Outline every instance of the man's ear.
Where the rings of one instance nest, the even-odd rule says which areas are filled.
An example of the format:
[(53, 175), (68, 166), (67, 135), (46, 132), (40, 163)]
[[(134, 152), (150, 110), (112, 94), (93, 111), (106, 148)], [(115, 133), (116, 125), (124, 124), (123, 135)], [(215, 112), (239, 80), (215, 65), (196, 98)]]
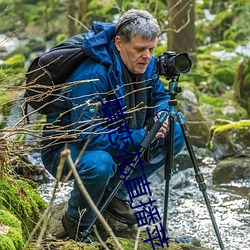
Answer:
[(120, 36), (116, 36), (115, 39), (115, 45), (117, 50), (120, 51), (121, 44), (122, 42)]

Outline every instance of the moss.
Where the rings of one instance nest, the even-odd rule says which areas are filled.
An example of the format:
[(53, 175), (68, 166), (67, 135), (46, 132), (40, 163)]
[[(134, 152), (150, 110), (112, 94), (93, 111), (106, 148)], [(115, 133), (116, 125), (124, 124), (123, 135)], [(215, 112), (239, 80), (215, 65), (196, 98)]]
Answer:
[(218, 44), (226, 49), (226, 51), (230, 52), (234, 51), (238, 44), (233, 40), (222, 40), (224, 41), (219, 41)]
[(6, 210), (2, 209), (0, 209), (0, 221), (6, 225), (17, 229), (20, 230), (21, 230), (21, 224), (19, 220), (12, 214)]
[[(175, 250), (205, 250), (206, 248), (201, 247), (197, 247), (195, 246), (182, 243), (169, 242), (168, 247), (166, 243), (162, 244), (164, 245), (164, 249)], [(118, 238), (118, 239), (124, 250), (133, 250), (134, 248), (134, 243), (135, 245), (134, 239), (130, 239)], [(138, 247), (139, 250), (152, 250), (152, 246), (150, 243), (146, 242), (140, 241)], [(112, 238), (108, 238), (109, 239), (105, 242), (113, 245), (113, 240)], [(163, 249), (162, 246), (160, 246), (154, 245), (155, 249), (158, 250)], [(93, 248), (86, 248), (89, 250), (95, 249)]]
[(22, 223), (22, 228), (25, 239), (33, 229), (35, 224), (40, 218), (40, 211), (45, 209), (46, 205), (45, 201), (41, 198), (37, 191), (28, 183), (22, 180), (15, 180), (8, 176), (3, 176), (0, 180), (0, 206), (3, 206), (16, 216)]
[(16, 229), (12, 228), (11, 228), (7, 236), (11, 239), (16, 249), (21, 249), (24, 244), (24, 240), (22, 235), (22, 231), (20, 230), (21, 231), (16, 231)]
[(22, 54), (16, 54), (6, 60), (1, 64), (0, 83), (0, 84), (4, 86), (5, 84), (8, 86), (20, 86), (25, 80), (25, 71), (26, 73), (25, 66), (25, 56)]
[(208, 95), (201, 95), (199, 98), (200, 103), (204, 103), (209, 104), (215, 107), (221, 107), (224, 102), (224, 101), (223, 97), (220, 96), (216, 97), (212, 97)]
[(8, 69), (12, 67), (19, 68), (23, 68), (25, 63), (25, 58), (23, 54), (18, 54), (14, 55), (3, 62), (2, 67), (3, 71), (4, 69)]
[(15, 246), (12, 240), (6, 235), (1, 235), (0, 233), (0, 249), (7, 250), (16, 250)]
[(219, 126), (221, 125), (215, 126), (215, 128), (214, 133), (218, 133), (223, 132), (234, 129), (240, 130), (242, 129), (249, 128), (250, 126), (250, 121), (246, 121), (248, 120), (244, 121), (241, 121), (233, 123), (230, 123), (225, 125)]
[(220, 68), (219, 68), (214, 71), (214, 76), (213, 74), (214, 79), (216, 79), (222, 83), (223, 83), (229, 86), (232, 86), (234, 82), (235, 74), (235, 70), (233, 69), (231, 69), (227, 67), (222, 67)]
[(170, 242), (169, 247), (168, 249), (171, 250), (183, 250), (183, 248), (179, 245), (178, 245), (175, 243)]
[[(250, 120), (242, 120), (244, 121), (233, 122), (223, 125), (216, 125), (212, 126), (210, 132), (211, 138), (209, 147), (212, 151), (214, 148), (214, 142), (215, 138), (222, 144), (227, 144), (229, 148), (228, 151), (231, 147), (232, 152), (235, 146), (234, 143), (239, 142), (243, 143), (245, 142), (246, 143), (250, 141), (250, 133), (246, 133), (245, 131), (249, 130), (250, 126)], [(230, 140), (230, 136), (225, 136), (227, 135), (232, 132), (232, 130), (235, 135), (234, 137), (235, 139), (233, 143), (228, 140)]]
[[(246, 110), (242, 107), (239, 104), (236, 100), (234, 96), (234, 93), (230, 91), (227, 91), (221, 95), (212, 96), (205, 93), (199, 93), (199, 101), (200, 105), (205, 104), (207, 104), (213, 106), (213, 108), (212, 113), (208, 114), (208, 118), (213, 121), (220, 118), (223, 119), (227, 119), (233, 121), (237, 121), (247, 119), (249, 117)], [(237, 112), (227, 112), (225, 115), (225, 109), (224, 108), (228, 106), (233, 108), (231, 109), (237, 110)]]
[(22, 234), (21, 224), (19, 220), (12, 214), (9, 211), (2, 209), (0, 211), (0, 222), (2, 225), (10, 227), (8, 230), (7, 234), (3, 234), (5, 235), (0, 234), (0, 249), (21, 249), (24, 243), (23, 237)]

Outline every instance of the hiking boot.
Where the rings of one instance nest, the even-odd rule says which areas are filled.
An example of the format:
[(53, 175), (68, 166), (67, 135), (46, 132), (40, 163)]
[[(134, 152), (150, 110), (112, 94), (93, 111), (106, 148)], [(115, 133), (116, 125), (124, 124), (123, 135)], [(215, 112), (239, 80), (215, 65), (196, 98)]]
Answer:
[(81, 226), (70, 218), (67, 216), (66, 212), (62, 218), (62, 224), (65, 231), (65, 237), (68, 236), (69, 238), (74, 240), (78, 242), (83, 242), (87, 243), (97, 241), (97, 238), (94, 236), (90, 234), (89, 235), (88, 237), (84, 238), (83, 235), (84, 231), (88, 228), (86, 227)]
[(130, 202), (126, 200), (122, 200), (115, 197), (113, 199), (107, 207), (105, 211), (108, 213), (117, 220), (123, 223), (125, 223), (129, 225), (133, 225), (138, 223), (134, 214), (135, 210), (134, 212), (130, 207)]

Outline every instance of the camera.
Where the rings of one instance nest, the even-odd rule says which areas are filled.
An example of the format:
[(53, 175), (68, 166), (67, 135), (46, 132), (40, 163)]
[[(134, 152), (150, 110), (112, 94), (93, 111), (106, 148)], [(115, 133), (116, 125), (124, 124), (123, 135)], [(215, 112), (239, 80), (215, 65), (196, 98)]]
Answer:
[(173, 51), (168, 51), (166, 52), (165, 52), (157, 58), (156, 62), (156, 66), (157, 72), (160, 75), (165, 76), (168, 80), (178, 76), (182, 73), (187, 73), (190, 69), (192, 65), (192, 61), (187, 53), (183, 53), (177, 54)]

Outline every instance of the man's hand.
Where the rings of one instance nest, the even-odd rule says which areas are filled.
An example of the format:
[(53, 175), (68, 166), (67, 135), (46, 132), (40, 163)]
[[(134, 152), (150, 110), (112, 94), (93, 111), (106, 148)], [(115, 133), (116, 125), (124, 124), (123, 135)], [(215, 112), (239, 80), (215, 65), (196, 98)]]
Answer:
[[(154, 139), (165, 138), (166, 133), (169, 131), (169, 124), (168, 115), (167, 117), (163, 123), (161, 127), (157, 133), (155, 137), (156, 138)], [(162, 111), (158, 113), (157, 114), (154, 118), (155, 122), (157, 121), (163, 111)]]

